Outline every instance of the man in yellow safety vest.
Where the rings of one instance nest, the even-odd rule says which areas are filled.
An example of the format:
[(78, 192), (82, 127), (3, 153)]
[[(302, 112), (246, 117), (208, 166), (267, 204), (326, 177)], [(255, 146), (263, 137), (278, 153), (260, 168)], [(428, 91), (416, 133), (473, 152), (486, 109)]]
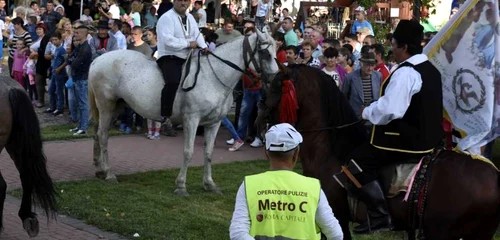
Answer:
[(343, 239), (343, 233), (338, 221), (334, 216), (324, 193), (321, 189), (320, 182), (316, 179), (303, 176), (293, 171), (299, 155), (299, 145), (303, 140), (301, 135), (294, 127), (287, 123), (283, 123), (272, 126), (265, 135), (266, 156), (270, 161), (270, 171), (246, 177), (238, 190), (234, 212), (230, 227), (230, 239), (321, 239), (321, 231), (329, 239), (339, 240)]

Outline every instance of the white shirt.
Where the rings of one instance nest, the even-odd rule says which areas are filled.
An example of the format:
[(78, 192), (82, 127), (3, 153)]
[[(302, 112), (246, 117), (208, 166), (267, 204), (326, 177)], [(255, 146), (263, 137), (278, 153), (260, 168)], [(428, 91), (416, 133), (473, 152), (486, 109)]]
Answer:
[(91, 22), (93, 21), (92, 17), (88, 16), (84, 14), (82, 14), (82, 16), (80, 18), (81, 21), (86, 22)]
[(40, 47), (42, 38), (39, 38), (36, 42), (32, 43), (31, 47), (30, 45), (30, 50), (37, 51), (38, 51), (39, 47)]
[(186, 13), (186, 25), (183, 25), (179, 14), (173, 9), (171, 9), (161, 16), (157, 23), (158, 58), (167, 55), (173, 55), (186, 60), (190, 50), (189, 46), (191, 41), (196, 41), (199, 48), (206, 48), (207, 46), (202, 34), (200, 34), (197, 22), (191, 14)]
[(335, 82), (337, 86), (339, 86), (340, 80), (340, 75), (335, 70), (331, 71), (326, 70), (326, 68), (324, 68), (321, 70), (327, 74), (327, 75), (331, 76), (334, 81)]
[(119, 21), (120, 17), (120, 10), (119, 8), (116, 4), (112, 4), (109, 8), (108, 13), (110, 13), (113, 20), (114, 19), (118, 19)]
[(127, 43), (125, 35), (119, 30), (117, 32), (113, 34), (113, 35), (117, 41), (117, 48), (120, 49), (127, 49)]
[[(402, 67), (393, 72), (392, 75), (385, 91), (384, 95), (364, 109), (362, 114), (362, 118), (368, 120), (375, 125), (385, 125), (393, 120), (402, 118), (406, 112), (410, 104), (412, 96), (420, 91), (422, 86), (422, 81), (421, 76), (413, 67)], [(417, 65), (428, 60), (427, 56), (424, 54), (418, 54), (413, 56), (401, 63), (408, 62), (414, 65)]]
[(207, 22), (207, 15), (206, 11), (202, 8), (201, 8), (197, 10), (197, 14), (201, 14), (202, 16), (199, 18), (198, 23), (198, 27), (201, 28), (206, 27), (207, 25), (206, 20)]
[[(255, 239), (250, 235), (250, 222), (247, 202), (246, 197), (245, 184), (243, 181), (237, 193), (235, 207), (229, 230), (231, 240), (251, 240)], [(316, 223), (328, 240), (343, 240), (343, 233), (338, 221), (334, 216), (332, 210), (322, 189), (320, 192), (320, 197), (315, 217)]]
[(266, 17), (268, 12), (269, 10), (270, 12), (271, 2), (271, 1), (265, 4), (261, 1), (258, 2), (256, 13), (256, 17)]

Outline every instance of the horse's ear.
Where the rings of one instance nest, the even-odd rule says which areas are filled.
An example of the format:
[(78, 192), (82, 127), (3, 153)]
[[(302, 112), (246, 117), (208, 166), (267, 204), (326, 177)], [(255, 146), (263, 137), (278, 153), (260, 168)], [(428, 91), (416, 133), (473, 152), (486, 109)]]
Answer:
[(255, 27), (256, 33), (257, 35), (259, 40), (264, 41), (267, 39), (266, 34), (263, 34), (257, 26), (256, 29)]

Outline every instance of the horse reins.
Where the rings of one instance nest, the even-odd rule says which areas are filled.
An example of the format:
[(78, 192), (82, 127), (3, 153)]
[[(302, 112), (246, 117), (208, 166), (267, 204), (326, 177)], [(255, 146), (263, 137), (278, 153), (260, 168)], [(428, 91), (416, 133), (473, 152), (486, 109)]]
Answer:
[(298, 129), (299, 132), (314, 132), (318, 131), (333, 130), (339, 130), (356, 125), (357, 124), (366, 122), (366, 120), (362, 119), (356, 121), (355, 122), (349, 123), (343, 125), (331, 127), (327, 127), (314, 129), (305, 129), (307, 130), (302, 129)]
[[(208, 53), (225, 64), (234, 69), (252, 78), (253, 77), (253, 73), (247, 70), (251, 62), (256, 69), (257, 73), (261, 71), (261, 67), (257, 63), (255, 58), (255, 54), (259, 51), (260, 44), (258, 39), (256, 44), (255, 49), (251, 50), (251, 48), (247, 35), (245, 38), (243, 45), (244, 52), (245, 70), (241, 69), (240, 67), (235, 64), (220, 57), (214, 53), (210, 51)], [(201, 65), (200, 61), (201, 57), (201, 52), (198, 52), (197, 66), (197, 70), (196, 70), (194, 82), (192, 86), (186, 88), (182, 87), (183, 92), (184, 91), (187, 92), (192, 90), (196, 86), (198, 78), (199, 73), (201, 69)], [(189, 73), (190, 67), (191, 61), (192, 49), (189, 55), (188, 59), (186, 62), (186, 72), (181, 84), (183, 86), (186, 79)], [(215, 73), (217, 79), (225, 86), (229, 87), (221, 81)], [(250, 60), (247, 59), (247, 54), (250, 53)], [(211, 65), (209, 60), (209, 63), (213, 72), (213, 68)], [(251, 51), (247, 50), (250, 49)]]

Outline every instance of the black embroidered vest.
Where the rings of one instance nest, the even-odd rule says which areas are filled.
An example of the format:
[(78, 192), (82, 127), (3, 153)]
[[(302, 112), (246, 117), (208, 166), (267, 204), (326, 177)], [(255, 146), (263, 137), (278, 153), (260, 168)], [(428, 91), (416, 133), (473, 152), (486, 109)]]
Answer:
[[(409, 106), (404, 116), (400, 119), (396, 119), (385, 125), (374, 126), (371, 138), (371, 144), (376, 147), (385, 150), (419, 154), (430, 152), (439, 145), (444, 136), (444, 132), (442, 124), (443, 116), (443, 104), (441, 74), (429, 61), (425, 61), (417, 65), (413, 65), (407, 62), (404, 63), (398, 67), (412, 67), (421, 75), (422, 83), (421, 91), (413, 95)], [(392, 78), (392, 74), (381, 86), (381, 96), (385, 95), (385, 90)], [(398, 81), (405, 81), (405, 79), (401, 79)]]

